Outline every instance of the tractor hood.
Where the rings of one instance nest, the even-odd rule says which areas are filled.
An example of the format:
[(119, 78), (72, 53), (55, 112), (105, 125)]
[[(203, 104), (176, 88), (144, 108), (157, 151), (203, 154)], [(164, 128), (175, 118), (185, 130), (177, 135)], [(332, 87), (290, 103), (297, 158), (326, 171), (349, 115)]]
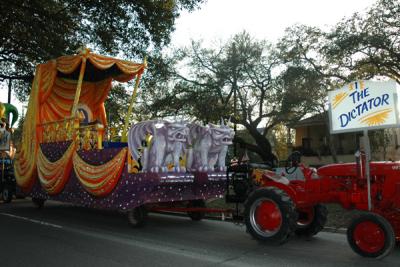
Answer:
[[(359, 166), (354, 162), (352, 163), (346, 163), (330, 164), (319, 168), (318, 171), (319, 176), (357, 176), (357, 169)], [(400, 171), (400, 161), (395, 162), (389, 161), (377, 161), (375, 162), (370, 162), (370, 167), (371, 175), (375, 175), (382, 174), (394, 171)]]
[(331, 164), (321, 167), (318, 170), (318, 175), (321, 176), (349, 176), (356, 175), (357, 173), (357, 167), (356, 163), (352, 162), (354, 163), (349, 163)]

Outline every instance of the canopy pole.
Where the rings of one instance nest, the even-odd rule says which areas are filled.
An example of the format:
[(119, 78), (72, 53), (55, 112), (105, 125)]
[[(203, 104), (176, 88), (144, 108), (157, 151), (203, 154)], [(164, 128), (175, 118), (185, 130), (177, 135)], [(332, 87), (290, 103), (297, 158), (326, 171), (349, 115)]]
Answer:
[(75, 117), (76, 115), (77, 107), (79, 100), (81, 92), (82, 83), (85, 71), (86, 63), (86, 57), (83, 57), (82, 60), (79, 76), (78, 82), (77, 86), (74, 100), (73, 105), (71, 112), (71, 117)]
[(129, 119), (131, 115), (133, 107), (133, 105), (136, 99), (137, 91), (138, 89), (141, 76), (141, 74), (139, 74), (136, 79), (135, 84), (134, 90), (132, 95), (130, 104), (126, 115), (124, 120), (125, 120), (124, 128), (123, 129), (121, 139), (122, 142), (127, 142), (128, 138), (127, 137), (127, 133), (128, 129)]

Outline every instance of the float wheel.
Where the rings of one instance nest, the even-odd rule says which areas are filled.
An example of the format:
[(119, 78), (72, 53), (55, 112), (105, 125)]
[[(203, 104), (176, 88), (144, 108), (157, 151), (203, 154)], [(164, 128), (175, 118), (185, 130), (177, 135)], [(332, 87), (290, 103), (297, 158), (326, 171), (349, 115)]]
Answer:
[(256, 239), (272, 244), (280, 244), (286, 242), (296, 229), (297, 214), (292, 201), (288, 195), (283, 191), (279, 189), (270, 187), (271, 188), (262, 188), (255, 191), (249, 196), (245, 204), (245, 222), (248, 232)]
[(39, 209), (43, 208), (45, 201), (45, 199), (37, 198), (32, 198), (32, 201), (34, 205), (37, 209)]
[(393, 249), (395, 245), (395, 236), (393, 228), (385, 218), (379, 215), (372, 213), (367, 213), (360, 216), (352, 221), (347, 231), (347, 239), (352, 249), (358, 254), (365, 257), (378, 258), (382, 258), (388, 255)]
[(147, 218), (147, 211), (145, 207), (144, 206), (140, 206), (132, 209), (127, 212), (127, 216), (129, 224), (133, 227), (140, 227), (144, 225)]
[[(201, 221), (205, 216), (205, 212), (199, 211), (190, 211), (186, 213), (189, 215), (188, 216), (194, 221)], [(190, 208), (205, 208), (206, 206), (204, 200), (200, 199), (198, 200), (193, 200), (188, 203), (187, 207)]]

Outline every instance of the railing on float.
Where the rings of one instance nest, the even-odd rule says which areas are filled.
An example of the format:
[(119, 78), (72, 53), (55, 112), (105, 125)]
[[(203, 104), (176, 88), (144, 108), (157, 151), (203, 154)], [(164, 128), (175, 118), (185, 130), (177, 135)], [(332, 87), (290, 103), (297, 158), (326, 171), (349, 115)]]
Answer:
[(103, 149), (103, 140), (110, 141), (115, 140), (117, 132), (115, 128), (110, 128), (106, 129), (103, 124), (97, 122), (85, 124), (82, 124), (78, 118), (73, 117), (71, 118), (67, 118), (60, 120), (49, 122), (44, 123), (39, 125), (42, 135), (40, 139), (40, 143), (44, 143), (68, 141), (75, 141), (77, 144), (77, 149), (91, 150), (92, 149)]

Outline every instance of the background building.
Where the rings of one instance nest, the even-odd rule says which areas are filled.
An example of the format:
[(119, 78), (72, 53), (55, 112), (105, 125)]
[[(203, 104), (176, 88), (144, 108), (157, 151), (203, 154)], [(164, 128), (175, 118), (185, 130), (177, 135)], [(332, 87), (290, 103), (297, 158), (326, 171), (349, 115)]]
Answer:
[[(329, 129), (329, 122), (327, 113), (316, 115), (300, 121), (289, 127), (295, 131), (294, 141), (292, 144), (292, 151), (297, 150), (301, 152), (303, 156), (302, 161), (306, 164), (314, 166), (320, 166), (334, 162), (332, 155), (332, 148), (336, 150), (337, 162), (351, 162), (355, 160), (354, 153), (362, 146), (363, 140), (363, 132), (337, 134), (330, 136)], [(400, 160), (400, 151), (399, 147), (400, 133), (399, 128), (394, 129), (376, 130), (369, 132), (372, 155), (372, 160)], [(331, 141), (334, 145), (329, 145)]]

